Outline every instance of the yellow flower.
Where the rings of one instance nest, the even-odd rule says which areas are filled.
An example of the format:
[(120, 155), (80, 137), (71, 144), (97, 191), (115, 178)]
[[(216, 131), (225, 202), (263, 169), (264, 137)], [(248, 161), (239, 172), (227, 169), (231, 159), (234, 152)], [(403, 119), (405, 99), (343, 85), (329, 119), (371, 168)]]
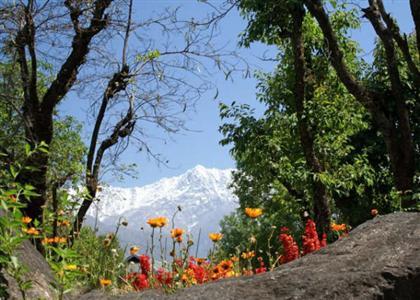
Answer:
[(236, 275), (236, 273), (232, 270), (228, 271), (227, 271), (225, 275), (225, 278), (235, 277)]
[(134, 246), (130, 248), (130, 253), (131, 255), (135, 255), (139, 250), (139, 247), (135, 246)]
[(182, 235), (184, 232), (184, 230), (180, 228), (175, 228), (171, 230), (171, 237), (173, 238), (177, 238), (181, 236), (182, 236)]
[(221, 233), (210, 233), (209, 236), (210, 239), (215, 243), (221, 240), (223, 236)]
[(26, 217), (22, 217), (22, 222), (25, 224), (29, 224), (32, 220), (32, 218), (28, 217), (24, 216)]
[(73, 264), (69, 265), (64, 266), (64, 270), (73, 271), (77, 270), (77, 266)]
[(165, 217), (157, 217), (155, 218), (151, 218), (147, 220), (147, 222), (152, 228), (161, 227), (159, 228), (166, 226), (168, 222), (168, 219)]
[(99, 281), (100, 281), (100, 285), (103, 287), (104, 287), (108, 286), (112, 284), (112, 281), (108, 279), (101, 278)]
[(255, 252), (254, 251), (251, 251), (247, 252), (243, 252), (241, 255), (242, 258), (245, 259), (250, 259), (254, 257), (255, 256)]
[(253, 234), (249, 239), (250, 243), (252, 244), (256, 244), (257, 240), (255, 236)]
[(245, 213), (248, 217), (252, 218), (256, 218), (262, 215), (262, 213), (263, 213), (261, 208), (245, 208)]

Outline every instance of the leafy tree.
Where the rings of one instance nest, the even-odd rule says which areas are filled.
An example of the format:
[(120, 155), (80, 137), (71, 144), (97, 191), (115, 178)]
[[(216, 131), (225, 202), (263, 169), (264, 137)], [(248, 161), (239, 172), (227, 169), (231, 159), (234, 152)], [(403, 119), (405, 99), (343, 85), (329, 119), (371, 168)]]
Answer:
[[(23, 95), (23, 107), (22, 112), (25, 128), (25, 137), (32, 149), (42, 142), (47, 145), (51, 144), (53, 137), (53, 120), (54, 110), (76, 81), (80, 66), (85, 62), (92, 39), (107, 26), (107, 16), (105, 12), (112, 0), (99, 0), (87, 3), (82, 7), (81, 2), (76, 6), (70, 1), (65, 1), (65, 6), (70, 14), (71, 23), (74, 30), (72, 41), (72, 48), (54, 78), (45, 90), (38, 89), (39, 79), (38, 43), (37, 34), (43, 29), (38, 26), (37, 22), (43, 20), (45, 24), (57, 19), (53, 17), (58, 13), (63, 13), (63, 9), (51, 15), (51, 3), (42, 6), (36, 1), (30, 0), (26, 3), (5, 1), (1, 6), (1, 13), (5, 30), (2, 36), (2, 45), (9, 47), (9, 51), (16, 54), (20, 73), (19, 82)], [(41, 223), (43, 212), (42, 208), (46, 202), (47, 192), (47, 180), (49, 152), (41, 151), (32, 157), (28, 164), (33, 167), (20, 174), (19, 181), (23, 183), (28, 183), (35, 187), (39, 195), (31, 198), (25, 209), (25, 214)], [(48, 28), (43, 31), (47, 33), (52, 28)]]
[[(278, 26), (272, 25), (270, 32), (264, 30), (266, 14), (257, 5), (254, 12), (244, 9), (252, 16), (242, 43), (246, 45), (255, 40), (267, 41), (279, 47), (279, 64), (273, 75), (260, 75), (259, 100), (268, 106), (263, 118), (255, 119), (248, 107), (222, 106), (221, 115), (223, 119), (233, 119), (234, 123), (225, 124), (220, 128), (225, 137), (221, 144), (233, 143), (232, 154), (237, 161), (238, 171), (234, 177), (236, 192), (243, 203), (247, 205), (257, 205), (278, 192), (272, 185), (277, 181), (300, 203), (301, 211), (314, 211), (314, 216), (321, 232), (329, 229), (329, 212), (335, 205), (334, 199), (346, 197), (351, 194), (361, 196), (374, 185), (375, 172), (368, 160), (369, 149), (363, 147), (356, 150), (351, 139), (370, 131), (369, 117), (361, 105), (357, 103), (340, 82), (329, 64), (327, 53), (324, 51), (321, 30), (312, 17), (307, 15), (296, 25), (293, 17), (289, 22), (284, 19)], [(346, 46), (346, 62), (356, 70), (365, 67), (356, 61), (357, 45), (346, 37), (348, 30), (358, 26), (358, 21), (353, 10), (345, 13), (338, 11), (333, 15), (335, 30), (340, 33), (340, 43)], [(296, 8), (293, 3), (289, 9), (302, 13), (301, 7)], [(360, 220), (351, 219), (351, 214), (345, 214), (354, 224)], [(276, 39), (278, 32), (282, 32), (283, 39)]]
[[(105, 165), (117, 165), (119, 155), (126, 149), (130, 142), (162, 163), (167, 163), (152, 151), (147, 143), (149, 124), (155, 125), (166, 134), (172, 134), (184, 129), (183, 112), (193, 107), (195, 101), (212, 86), (207, 77), (210, 73), (203, 60), (209, 60), (228, 77), (237, 67), (237, 61), (229, 62), (224, 59), (235, 55), (221, 50), (213, 46), (214, 27), (221, 17), (235, 6), (231, 5), (226, 11), (210, 15), (202, 21), (181, 19), (177, 12), (168, 10), (154, 18), (135, 21), (132, 15), (133, 1), (118, 0), (70, 1), (46, 1), (29, 0), (25, 1), (4, 1), (0, 6), (0, 18), (1, 22), (0, 43), (5, 52), (2, 57), (12, 57), (19, 71), (16, 81), (23, 97), (21, 113), (25, 128), (24, 137), (32, 148), (41, 143), (50, 146), (50, 151), (37, 154), (27, 163), (35, 168), (22, 172), (19, 180), (34, 186), (40, 195), (31, 199), (24, 212), (31, 218), (42, 222), (42, 208), (48, 199), (48, 170), (51, 157), (51, 146), (54, 136), (54, 112), (70, 91), (77, 91), (76, 95), (88, 99), (94, 115), (95, 123), (88, 149), (85, 171), (85, 182), (88, 198), (83, 198), (74, 225), (74, 232), (79, 230), (85, 215), (96, 195), (97, 187)], [(41, 60), (51, 63), (50, 80), (42, 86), (40, 76)], [(163, 32), (157, 39), (149, 33), (157, 27)], [(191, 74), (195, 80), (185, 80)], [(123, 36), (121, 43), (116, 42)], [(114, 58), (121, 57), (120, 61)]]
[[(410, 5), (417, 38), (417, 48), (410, 48), (407, 37), (401, 33), (396, 21), (386, 10), (382, 0), (369, 0), (368, 7), (362, 9), (363, 15), (370, 23), (374, 29), (384, 49), (384, 61), (386, 68), (386, 90), (383, 85), (370, 84), (352, 70), (343, 58), (345, 51), (338, 41), (337, 32), (332, 25), (332, 19), (325, 8), (325, 4), (320, 0), (313, 1), (309, 0), (301, 1), (319, 24), (326, 42), (326, 48), (329, 54), (330, 61), (336, 72), (338, 77), (348, 90), (369, 112), (384, 140), (389, 158), (395, 186), (398, 192), (405, 195), (401, 201), (404, 208), (415, 207), (416, 199), (412, 196), (417, 157), (415, 149), (413, 117), (412, 116), (411, 101), (414, 100), (414, 107), (418, 103), (420, 82), (419, 61), (419, 50), (420, 16), (418, 12), (420, 7), (420, 1), (416, 0), (410, 1)], [(408, 80), (409, 84), (405, 84), (403, 66), (406, 66)], [(401, 52), (402, 60), (398, 60), (398, 52)], [(337, 5), (334, 0), (331, 5)]]
[[(56, 223), (58, 211), (61, 205), (58, 194), (60, 188), (67, 184), (80, 184), (80, 180), (84, 170), (85, 145), (80, 136), (82, 127), (73, 117), (60, 117), (55, 111), (54, 122), (55, 129), (52, 141), (49, 147), (49, 156), (47, 179), (47, 199), (46, 206), (48, 209), (44, 214), (51, 213), (55, 215), (53, 230), (53, 235), (56, 236)], [(1, 102), (0, 111), (0, 126), (1, 130), (0, 145), (1, 158), (5, 168), (18, 163), (26, 167), (30, 167), (27, 152), (29, 150), (26, 143), (24, 120), (21, 110), (23, 99), (19, 97), (21, 90), (16, 84), (18, 80), (19, 74), (16, 64), (11, 62), (7, 63), (1, 63), (0, 76), (2, 82), (1, 87), (1, 98), (5, 100)], [(48, 65), (42, 68), (43, 72), (38, 72), (39, 84), (38, 90), (44, 90), (49, 80), (48, 75)]]
[[(407, 37), (401, 33), (396, 21), (387, 13), (382, 0), (370, 0), (367, 8), (362, 9), (363, 15), (372, 25), (384, 50), (384, 68), (387, 83), (386, 87), (366, 82), (365, 74), (359, 68), (355, 68), (353, 63), (347, 59), (348, 47), (351, 43), (343, 43), (343, 27), (337, 28), (337, 21), (344, 25), (351, 25), (355, 18), (360, 19), (358, 14), (348, 20), (339, 17), (349, 11), (343, 6), (345, 2), (334, 1), (310, 0), (294, 1), (290, 0), (274, 1), (245, 0), (238, 2), (238, 6), (249, 21), (246, 35), (250, 40), (259, 39), (268, 43), (288, 39), (293, 32), (294, 25), (298, 27), (303, 15), (308, 13), (312, 15), (318, 23), (325, 40), (321, 51), (325, 52), (339, 79), (354, 98), (369, 112), (373, 122), (383, 138), (389, 158), (395, 187), (398, 192), (406, 195), (402, 200), (402, 207), (409, 207), (415, 205), (415, 200), (411, 196), (413, 189), (413, 179), (415, 171), (416, 147), (413, 139), (415, 126), (412, 105), (418, 102), (420, 81), (418, 47), (410, 47)], [(410, 1), (417, 39), (419, 30), (419, 15), (416, 11), (419, 6), (418, 0)], [(302, 45), (306, 50), (309, 45), (304, 41)], [(328, 1), (330, 6), (328, 12), (325, 7)], [(398, 52), (401, 53), (401, 60), (398, 59)], [(307, 87), (308, 81), (302, 80)], [(296, 51), (302, 47), (293, 47)]]

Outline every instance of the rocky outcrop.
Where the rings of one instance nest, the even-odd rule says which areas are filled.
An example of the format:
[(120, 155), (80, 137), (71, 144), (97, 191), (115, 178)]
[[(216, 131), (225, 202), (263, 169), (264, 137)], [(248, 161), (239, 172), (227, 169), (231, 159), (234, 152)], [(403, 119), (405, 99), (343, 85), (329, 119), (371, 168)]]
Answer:
[[(26, 299), (56, 299), (59, 297), (53, 287), (55, 283), (54, 277), (48, 264), (43, 257), (33, 246), (29, 241), (24, 241), (15, 254), (18, 258), (19, 262), (26, 267), (26, 271), (24, 274), (24, 280), (30, 280), (32, 287), (25, 291)], [(0, 300), (7, 299), (24, 299), (15, 280), (6, 273), (4, 269), (0, 273), (0, 281), (6, 288), (7, 296), (0, 296)]]
[(252, 276), (223, 280), (182, 290), (172, 295), (163, 295), (151, 290), (141, 293), (133, 293), (117, 296), (105, 295), (98, 291), (93, 292), (78, 299), (177, 299), (181, 300), (194, 299), (334, 299), (420, 299), (420, 213), (396, 213), (383, 216), (379, 216), (359, 226), (350, 233), (349, 237), (344, 238), (318, 251), (280, 267), (273, 272)]

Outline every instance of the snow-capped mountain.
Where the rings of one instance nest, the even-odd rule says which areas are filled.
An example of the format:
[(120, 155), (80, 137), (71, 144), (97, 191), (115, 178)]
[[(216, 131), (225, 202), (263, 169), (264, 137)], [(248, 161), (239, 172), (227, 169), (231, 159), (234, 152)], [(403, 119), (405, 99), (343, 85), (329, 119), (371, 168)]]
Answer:
[[(216, 169), (210, 169), (199, 165), (178, 176), (162, 179), (152, 184), (141, 187), (128, 188), (110, 187), (104, 187), (98, 196), (99, 201), (94, 203), (88, 212), (86, 223), (91, 226), (96, 226), (100, 233), (113, 232), (120, 218), (128, 222), (128, 226), (120, 229), (119, 236), (122, 246), (139, 245), (146, 249), (147, 242), (150, 238), (150, 229), (146, 222), (149, 217), (166, 216), (170, 221), (180, 205), (181, 209), (175, 216), (175, 227), (184, 228), (187, 233), (191, 234), (195, 244), (191, 249), (195, 255), (199, 231), (201, 230), (198, 252), (199, 256), (206, 255), (211, 245), (207, 233), (220, 230), (219, 223), (222, 218), (235, 210), (238, 206), (238, 201), (228, 186), (231, 181), (231, 169), (224, 170)], [(163, 228), (163, 244), (167, 238), (167, 246), (171, 245), (169, 234), (171, 224)]]

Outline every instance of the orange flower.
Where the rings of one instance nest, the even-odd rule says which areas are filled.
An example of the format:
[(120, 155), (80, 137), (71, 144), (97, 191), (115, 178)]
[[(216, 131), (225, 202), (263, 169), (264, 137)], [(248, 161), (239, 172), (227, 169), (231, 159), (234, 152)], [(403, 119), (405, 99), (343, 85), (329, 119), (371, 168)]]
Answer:
[(108, 279), (101, 278), (99, 281), (100, 281), (100, 285), (103, 287), (104, 287), (108, 286), (112, 284), (112, 281)]
[(378, 210), (376, 209), (372, 209), (371, 211), (371, 215), (374, 217), (376, 217), (378, 214)]
[(182, 243), (182, 236), (178, 236), (176, 239), (176, 242), (181, 243)]
[(330, 226), (331, 230), (336, 231), (346, 231), (346, 228), (347, 230), (346, 224), (337, 224), (333, 222)]
[(32, 218), (25, 216), (26, 217), (22, 217), (22, 222), (25, 224), (29, 224), (32, 220)]
[(175, 228), (171, 230), (171, 237), (173, 238), (177, 238), (181, 236), (182, 236), (182, 235), (184, 232), (184, 230), (180, 228)]
[(41, 240), (42, 244), (50, 244), (54, 243), (58, 244), (59, 243), (63, 244), (67, 242), (67, 238), (65, 237), (55, 237), (49, 238), (45, 237), (45, 238)]
[(183, 273), (181, 277), (181, 281), (187, 284), (197, 284), (197, 280), (196, 280), (194, 272), (191, 268), (187, 268)]
[(56, 224), (59, 226), (66, 227), (70, 225), (70, 222), (68, 220), (64, 220), (62, 221), (60, 223), (60, 221)]
[(226, 272), (224, 276), (226, 278), (235, 277), (236, 275), (236, 273), (232, 270), (230, 270)]
[(168, 219), (165, 217), (157, 217), (155, 218), (151, 218), (147, 220), (147, 223), (153, 228), (159, 227), (159, 228), (163, 227), (168, 224)]
[(230, 260), (223, 260), (219, 265), (222, 270), (226, 272), (232, 269), (233, 267), (233, 262)]
[(197, 264), (198, 265), (199, 265), (203, 264), (206, 260), (206, 258), (194, 258), (194, 259)]
[(131, 255), (135, 255), (139, 250), (139, 247), (135, 246), (134, 246), (130, 248), (130, 253)]
[(210, 239), (215, 243), (221, 240), (223, 236), (221, 233), (210, 233), (209, 236)]
[(211, 278), (214, 280), (218, 279), (221, 275), (222, 276), (223, 271), (220, 266), (221, 265), (219, 265), (215, 266), (212, 270), (212, 274)]
[(262, 213), (263, 213), (261, 208), (245, 208), (245, 213), (248, 217), (253, 218), (253, 219), (258, 217), (262, 215)]
[(24, 228), (26, 229), (23, 229), (23, 233), (24, 232), (30, 235), (39, 235), (40, 232), (36, 228), (32, 227), (28, 229)]
[(53, 242), (56, 243), (65, 243), (67, 242), (67, 238), (65, 237), (57, 237), (59, 236), (52, 238)]
[(239, 260), (240, 259), (236, 256), (232, 256), (231, 259), (233, 262), (238, 262)]

